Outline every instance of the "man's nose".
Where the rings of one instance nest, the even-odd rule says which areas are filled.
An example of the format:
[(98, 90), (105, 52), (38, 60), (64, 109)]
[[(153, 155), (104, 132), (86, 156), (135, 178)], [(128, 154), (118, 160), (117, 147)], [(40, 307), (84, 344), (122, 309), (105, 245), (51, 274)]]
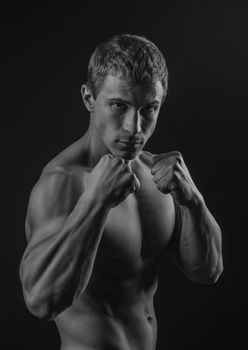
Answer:
[(141, 130), (141, 118), (139, 113), (137, 112), (127, 115), (124, 121), (123, 128), (124, 131), (131, 135), (133, 135), (138, 134)]

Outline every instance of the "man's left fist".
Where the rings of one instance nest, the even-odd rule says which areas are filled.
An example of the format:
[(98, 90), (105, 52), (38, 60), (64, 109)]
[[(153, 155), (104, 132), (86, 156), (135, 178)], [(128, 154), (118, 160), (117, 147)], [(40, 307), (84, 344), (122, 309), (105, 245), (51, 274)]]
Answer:
[(185, 164), (182, 156), (180, 152), (175, 151), (156, 155), (152, 158), (153, 162), (151, 173), (154, 177), (154, 181), (157, 187), (162, 193), (166, 194), (171, 193), (173, 197), (179, 204), (186, 205), (193, 204), (197, 200), (202, 198), (202, 196), (196, 187)]

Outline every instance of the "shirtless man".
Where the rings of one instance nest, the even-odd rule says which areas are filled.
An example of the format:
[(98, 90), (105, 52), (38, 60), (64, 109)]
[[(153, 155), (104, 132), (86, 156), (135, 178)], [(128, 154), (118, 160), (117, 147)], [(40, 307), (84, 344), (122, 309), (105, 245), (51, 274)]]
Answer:
[(21, 262), (20, 273), (26, 305), (32, 314), (44, 320), (55, 320), (61, 337), (61, 350), (154, 350), (156, 346), (157, 329), (153, 301), (157, 286), (157, 268), (161, 254), (169, 254), (184, 274), (193, 281), (209, 284), (216, 282), (222, 272), (221, 233), (220, 228), (206, 206), (203, 197), (195, 185), (180, 153), (176, 151), (155, 155), (142, 150), (155, 128), (159, 112), (167, 91), (167, 70), (165, 61), (161, 53), (155, 45), (143, 37), (128, 35), (121, 35), (108, 40), (97, 47), (90, 60), (87, 84), (82, 86), (82, 97), (90, 116), (89, 128), (83, 136), (48, 163), (31, 192), (26, 220), (26, 232), (28, 243)]

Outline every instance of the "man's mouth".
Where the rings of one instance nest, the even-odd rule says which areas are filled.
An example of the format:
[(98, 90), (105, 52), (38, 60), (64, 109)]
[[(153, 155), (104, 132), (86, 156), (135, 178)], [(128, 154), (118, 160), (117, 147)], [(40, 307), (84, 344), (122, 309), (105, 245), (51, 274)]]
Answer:
[(136, 140), (125, 140), (121, 139), (119, 140), (118, 141), (118, 142), (128, 145), (137, 145), (142, 143), (142, 141), (138, 140), (140, 141)]

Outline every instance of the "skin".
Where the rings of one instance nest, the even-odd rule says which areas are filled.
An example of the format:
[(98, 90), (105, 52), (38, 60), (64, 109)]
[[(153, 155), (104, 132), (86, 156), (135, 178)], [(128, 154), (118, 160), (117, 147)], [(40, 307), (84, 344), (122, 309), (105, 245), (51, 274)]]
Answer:
[(101, 90), (95, 100), (86, 86), (81, 87), (84, 104), (90, 113), (89, 129), (83, 137), (62, 152), (45, 167), (30, 196), (26, 222), (27, 246), (20, 265), (20, 274), (26, 306), (35, 316), (47, 320), (55, 320), (60, 333), (63, 350), (111, 350), (154, 350), (156, 345), (157, 329), (153, 300), (157, 287), (157, 269), (161, 255), (168, 253), (184, 274), (193, 281), (209, 284), (216, 282), (222, 272), (221, 235), (220, 228), (206, 206), (203, 197), (196, 187), (179, 151), (155, 155), (142, 150), (155, 129), (164, 94), (160, 81), (140, 84), (131, 88), (120, 77), (107, 75)]

